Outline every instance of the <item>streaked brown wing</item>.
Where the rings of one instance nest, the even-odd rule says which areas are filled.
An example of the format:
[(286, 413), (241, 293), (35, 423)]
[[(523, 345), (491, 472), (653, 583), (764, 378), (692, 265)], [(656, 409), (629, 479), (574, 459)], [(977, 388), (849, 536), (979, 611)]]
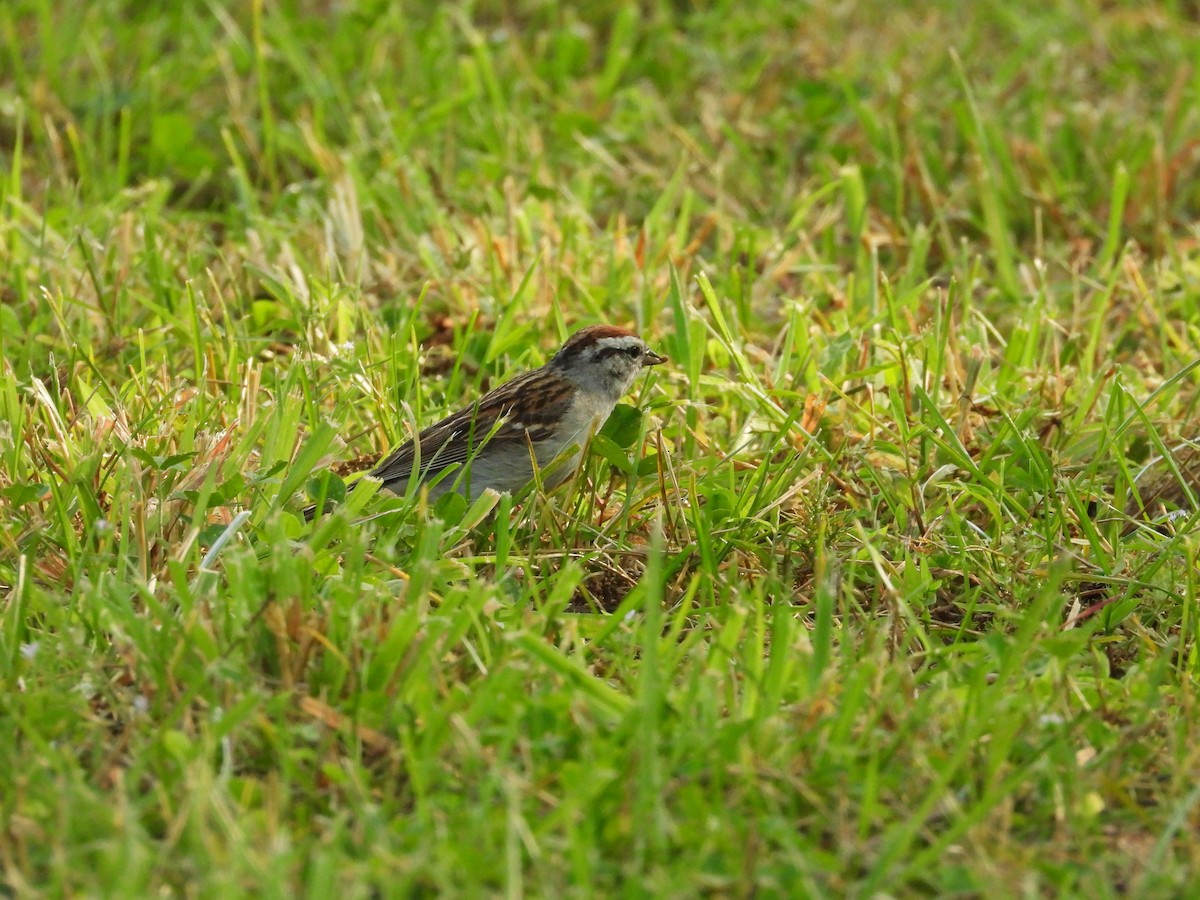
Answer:
[(522, 375), (500, 386), (473, 404), (421, 431), (415, 441), (410, 441), (398, 448), (369, 473), (387, 484), (409, 480), (416, 462), (416, 447), (420, 446), (420, 467), (422, 477), (429, 477), (456, 463), (465, 463), (475, 455), (484, 444), (493, 446), (507, 443), (536, 444), (553, 436), (555, 424), (565, 415), (574, 395), (574, 386), (560, 377), (549, 378), (539, 369)]

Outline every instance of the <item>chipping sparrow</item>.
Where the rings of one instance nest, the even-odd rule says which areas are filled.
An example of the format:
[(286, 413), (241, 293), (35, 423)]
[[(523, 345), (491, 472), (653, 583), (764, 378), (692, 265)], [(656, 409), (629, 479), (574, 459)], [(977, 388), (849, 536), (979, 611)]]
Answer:
[[(583, 445), (603, 424), (643, 367), (661, 364), (668, 360), (650, 350), (638, 336), (613, 325), (594, 325), (574, 333), (547, 364), (503, 384), (474, 403), (427, 428), (387, 456), (369, 474), (389, 490), (403, 495), (414, 473), (428, 485), (430, 499), (453, 490), (473, 501), (487, 489), (515, 492), (534, 480), (534, 458), (538, 469), (557, 463), (544, 474), (542, 483), (549, 489), (567, 480), (581, 462)], [(304, 509), (305, 518), (312, 519), (315, 506)]]

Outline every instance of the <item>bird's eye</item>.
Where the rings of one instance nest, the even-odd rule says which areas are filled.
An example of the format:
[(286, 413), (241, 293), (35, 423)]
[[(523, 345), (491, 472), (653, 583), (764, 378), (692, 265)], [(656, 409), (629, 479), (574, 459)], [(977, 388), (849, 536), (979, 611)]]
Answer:
[(625, 352), (629, 357), (634, 359), (638, 358), (641, 354), (641, 348), (635, 347), (628, 347)]

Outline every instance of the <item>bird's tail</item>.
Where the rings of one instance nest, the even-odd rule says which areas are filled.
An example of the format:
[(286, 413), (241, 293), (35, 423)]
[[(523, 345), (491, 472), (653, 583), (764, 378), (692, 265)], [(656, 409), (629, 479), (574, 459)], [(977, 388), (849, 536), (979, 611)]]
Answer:
[[(306, 507), (302, 510), (302, 514), (306, 522), (310, 522), (316, 517), (318, 510), (317, 504), (313, 504)], [(337, 505), (335, 501), (329, 500), (324, 503), (321, 509), (321, 514), (329, 514)], [(357, 483), (357, 481), (347, 486), (346, 491), (347, 497), (352, 490), (353, 491)]]

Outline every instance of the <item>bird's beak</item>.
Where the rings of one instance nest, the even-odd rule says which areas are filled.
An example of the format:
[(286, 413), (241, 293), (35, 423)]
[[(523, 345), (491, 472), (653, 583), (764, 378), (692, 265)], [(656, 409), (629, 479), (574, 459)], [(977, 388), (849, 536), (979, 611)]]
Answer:
[(647, 349), (642, 359), (642, 363), (643, 367), (663, 364), (669, 361), (667, 357), (658, 354), (651, 350)]

